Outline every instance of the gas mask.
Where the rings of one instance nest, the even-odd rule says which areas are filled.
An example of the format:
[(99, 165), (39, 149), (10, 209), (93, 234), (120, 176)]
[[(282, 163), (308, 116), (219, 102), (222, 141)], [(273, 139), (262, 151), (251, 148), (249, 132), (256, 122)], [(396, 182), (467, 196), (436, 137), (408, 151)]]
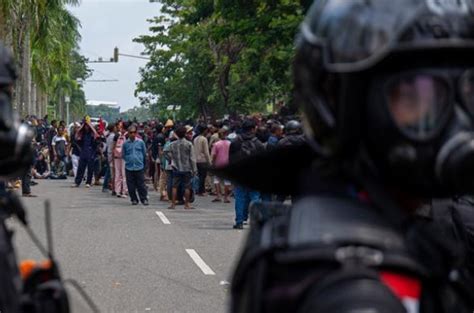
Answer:
[(385, 181), (412, 193), (429, 197), (441, 197), (449, 195), (470, 193), (474, 191), (474, 69), (454, 68), (420, 68), (415, 70), (385, 73), (374, 76), (369, 85), (366, 135), (368, 149), (380, 171), (380, 175)]

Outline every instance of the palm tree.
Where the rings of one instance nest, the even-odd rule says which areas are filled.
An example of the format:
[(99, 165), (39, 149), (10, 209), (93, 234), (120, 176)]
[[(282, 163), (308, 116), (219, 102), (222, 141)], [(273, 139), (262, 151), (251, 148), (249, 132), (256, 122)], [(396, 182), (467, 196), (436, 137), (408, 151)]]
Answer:
[(77, 44), (80, 38), (78, 30), (80, 26), (79, 21), (67, 10), (66, 5), (79, 5), (79, 0), (0, 0), (0, 39), (5, 41), (12, 46), (18, 65), (20, 76), (16, 86), (15, 97), (16, 109), (23, 115), (29, 113), (44, 114), (49, 97), (59, 103), (64, 94), (61, 94), (61, 88), (66, 85), (73, 85), (69, 67), (72, 51), (77, 49)]
[[(57, 104), (56, 111), (61, 113), (61, 117), (64, 118), (64, 111), (63, 109), (65, 92), (71, 94), (73, 88), (77, 87), (70, 74), (71, 53), (77, 48), (77, 44), (80, 39), (78, 29), (80, 25), (78, 20), (65, 8), (65, 1), (52, 1), (48, 0), (46, 5), (42, 7), (38, 12), (38, 22), (32, 40), (32, 72), (35, 79), (41, 92), (48, 94), (50, 99)], [(41, 106), (44, 110), (49, 99), (46, 99), (46, 103), (42, 103)], [(75, 1), (69, 1), (70, 4), (75, 4)]]

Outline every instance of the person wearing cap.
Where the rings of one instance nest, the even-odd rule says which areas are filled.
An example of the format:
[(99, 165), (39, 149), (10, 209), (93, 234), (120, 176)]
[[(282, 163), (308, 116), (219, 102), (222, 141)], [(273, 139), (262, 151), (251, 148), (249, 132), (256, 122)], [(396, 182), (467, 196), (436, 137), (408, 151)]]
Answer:
[(186, 131), (186, 135), (185, 136), (188, 141), (192, 142), (193, 140), (194, 133), (193, 128), (192, 126), (188, 125), (185, 126)]
[(168, 129), (170, 129), (174, 127), (174, 122), (170, 119), (168, 119), (165, 124), (165, 128)]
[[(144, 173), (146, 161), (146, 155), (147, 151), (146, 146), (143, 140), (137, 138), (137, 128), (135, 125), (131, 125), (128, 129), (128, 135), (129, 137), (124, 144), (122, 150), (122, 157), (125, 163), (126, 175), (126, 181), (130, 198), (133, 205), (137, 205), (139, 200), (140, 200), (143, 205), (148, 206), (148, 195), (145, 183), (145, 178)], [(136, 195), (138, 190), (139, 199)]]

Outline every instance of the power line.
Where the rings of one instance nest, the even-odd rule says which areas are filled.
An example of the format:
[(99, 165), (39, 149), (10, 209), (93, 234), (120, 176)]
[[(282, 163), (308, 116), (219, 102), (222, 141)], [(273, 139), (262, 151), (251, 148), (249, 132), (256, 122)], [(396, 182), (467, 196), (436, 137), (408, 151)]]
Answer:
[(99, 54), (95, 52), (90, 50), (82, 49), (84, 52), (91, 54), (97, 57), (101, 57), (100, 56)]
[[(94, 68), (93, 71), (94, 74), (99, 74), (99, 76), (103, 76), (104, 79), (110, 79), (114, 80), (117, 79), (111, 76), (106, 73), (105, 73), (100, 70)], [(95, 76), (97, 75), (93, 75), (91, 76)]]
[(78, 81), (78, 83), (82, 83), (97, 82), (117, 82), (120, 80), (114, 79), (105, 79), (103, 80), (92, 80)]

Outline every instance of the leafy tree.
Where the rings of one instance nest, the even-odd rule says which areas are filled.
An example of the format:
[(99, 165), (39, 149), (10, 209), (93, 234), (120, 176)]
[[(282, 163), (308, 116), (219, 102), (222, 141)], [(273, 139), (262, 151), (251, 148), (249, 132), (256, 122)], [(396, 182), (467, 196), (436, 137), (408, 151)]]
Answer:
[(291, 92), (290, 64), (294, 53), (294, 39), (303, 16), (306, 1), (284, 0), (234, 0), (161, 0), (162, 6), (161, 15), (150, 21), (152, 35), (141, 36), (135, 40), (145, 45), (145, 53), (151, 56), (151, 60), (141, 71), (142, 79), (137, 85), (136, 93), (141, 95), (142, 103), (155, 107), (160, 111), (171, 105), (181, 105), (182, 109), (180, 113), (183, 117), (200, 115), (205, 117), (216, 116), (226, 113), (234, 114), (261, 111), (270, 103), (276, 104), (282, 100), (288, 100)]
[(130, 121), (136, 120), (140, 122), (149, 120), (149, 119), (153, 117), (150, 108), (147, 106), (138, 106), (140, 107), (135, 107), (124, 112), (120, 114), (120, 118), (124, 120), (132, 120)]

